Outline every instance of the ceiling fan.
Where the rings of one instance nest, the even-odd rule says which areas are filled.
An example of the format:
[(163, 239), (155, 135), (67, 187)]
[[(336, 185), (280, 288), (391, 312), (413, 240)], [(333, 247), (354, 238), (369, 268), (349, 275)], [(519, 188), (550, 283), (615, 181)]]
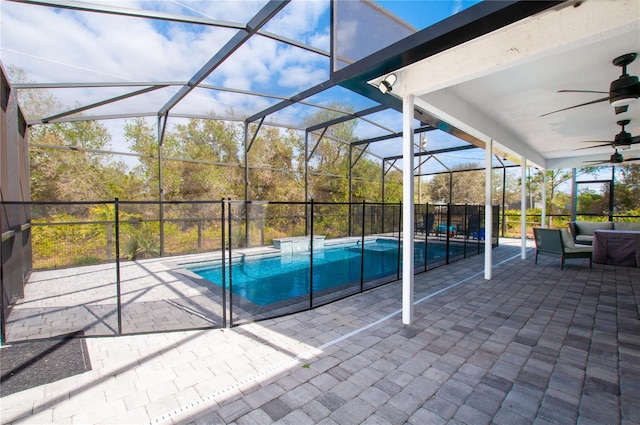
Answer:
[(629, 53), (618, 57), (612, 61), (613, 65), (617, 66), (622, 68), (622, 75), (611, 83), (608, 92), (589, 90), (559, 90), (560, 93), (595, 93), (608, 94), (608, 96), (588, 102), (580, 104), (554, 111), (541, 115), (542, 117), (559, 112), (601, 102), (608, 100), (615, 109), (616, 114), (627, 112), (629, 105), (640, 98), (640, 82), (638, 76), (630, 76), (627, 72), (627, 66), (637, 58), (637, 53)]
[(616, 123), (621, 126), (622, 130), (616, 135), (613, 141), (586, 141), (582, 143), (600, 143), (600, 144), (583, 148), (575, 149), (578, 150), (588, 149), (611, 145), (613, 147), (617, 149), (619, 148), (623, 150), (631, 149), (630, 148), (632, 144), (640, 143), (640, 136), (633, 136), (625, 130), (625, 126), (629, 124), (631, 120), (621, 120)]
[(611, 164), (616, 165), (625, 163), (633, 161), (639, 161), (640, 157), (632, 157), (626, 158), (621, 154), (620, 154), (616, 148), (614, 155), (613, 153), (608, 160), (604, 160), (586, 161), (584, 162), (591, 163), (594, 165), (605, 164)]

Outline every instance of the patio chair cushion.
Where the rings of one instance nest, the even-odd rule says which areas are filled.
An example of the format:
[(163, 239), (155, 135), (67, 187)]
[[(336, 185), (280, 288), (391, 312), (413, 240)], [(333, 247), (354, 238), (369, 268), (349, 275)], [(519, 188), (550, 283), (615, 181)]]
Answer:
[(569, 229), (561, 229), (561, 235), (563, 244), (565, 248), (572, 249), (576, 247), (573, 238), (568, 230)]
[(627, 230), (640, 231), (640, 222), (613, 222), (614, 230)]
[(592, 246), (584, 245), (576, 245), (574, 246), (576, 247), (572, 248), (565, 247), (564, 251), (566, 255), (567, 254), (587, 253), (591, 253), (593, 252), (593, 248)]
[(613, 230), (613, 223), (608, 221), (606, 222), (596, 222), (576, 221), (576, 226), (578, 231), (578, 235), (593, 236), (595, 230)]

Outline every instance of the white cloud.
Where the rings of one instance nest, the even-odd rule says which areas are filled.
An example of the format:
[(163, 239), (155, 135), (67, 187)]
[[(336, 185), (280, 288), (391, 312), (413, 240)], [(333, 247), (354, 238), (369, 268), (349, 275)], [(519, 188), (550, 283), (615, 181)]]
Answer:
[(278, 82), (282, 87), (290, 87), (298, 89), (302, 89), (310, 87), (327, 80), (329, 76), (326, 70), (315, 68), (309, 65), (295, 65), (279, 70), (280, 76)]
[[(96, 13), (72, 11), (12, 2), (2, 2), (2, 59), (4, 66), (13, 65), (24, 68), (29, 79), (36, 82), (125, 81), (186, 81), (205, 65), (234, 34), (236, 30)], [(329, 79), (329, 61), (326, 57), (264, 37), (252, 37), (206, 79), (207, 83), (245, 90), (252, 90), (285, 96), (289, 96)], [(292, 1), (266, 26), (265, 30), (323, 49), (329, 50), (328, 0)], [(114, 0), (100, 2), (116, 6), (155, 10), (236, 22), (246, 22), (265, 5), (267, 1), (178, 1)], [(240, 114), (254, 114), (279, 101), (274, 99), (205, 90), (194, 90), (175, 107), (174, 112), (202, 114), (211, 111), (224, 115), (232, 110)], [(158, 111), (177, 91), (178, 87), (171, 87), (85, 112), (88, 115)], [(85, 105), (137, 89), (135, 88), (110, 89), (56, 90), (52, 91), (66, 106)], [(292, 122), (300, 121), (301, 109), (291, 108), (279, 116)]]

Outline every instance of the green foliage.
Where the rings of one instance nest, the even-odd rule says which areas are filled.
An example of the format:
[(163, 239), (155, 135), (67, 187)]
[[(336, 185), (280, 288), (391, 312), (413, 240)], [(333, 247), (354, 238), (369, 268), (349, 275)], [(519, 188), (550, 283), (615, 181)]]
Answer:
[(151, 223), (143, 222), (133, 228), (124, 244), (123, 253), (128, 259), (133, 260), (148, 258), (160, 255), (160, 248), (159, 227), (157, 223)]
[(94, 256), (85, 256), (79, 258), (75, 260), (74, 265), (81, 266), (98, 264), (103, 261), (98, 257)]
[(34, 268), (39, 269), (64, 267), (72, 264), (77, 265), (94, 264), (110, 260), (108, 252), (105, 226), (96, 224), (66, 224), (78, 222), (78, 217), (67, 214), (55, 214), (42, 218), (33, 218), (32, 223), (32, 244)]
[[(138, 200), (158, 200), (160, 196), (159, 156), (162, 156), (163, 197), (166, 201), (237, 199), (245, 199), (245, 183), (248, 184), (248, 199), (255, 201), (286, 201), (347, 202), (351, 191), (353, 201), (398, 203), (402, 201), (402, 172), (392, 167), (383, 174), (380, 160), (361, 150), (365, 145), (348, 150), (359, 121), (351, 120), (328, 127), (321, 140), (319, 131), (309, 136), (309, 199), (305, 199), (305, 139), (300, 131), (250, 124), (251, 148), (245, 158), (244, 129), (240, 123), (210, 119), (193, 119), (181, 121), (167, 130), (159, 147), (156, 124), (151, 120), (138, 118), (125, 122), (124, 138), (130, 150), (138, 155), (138, 164), (131, 169), (123, 162), (101, 152), (110, 149), (111, 136), (103, 124), (89, 121), (30, 126), (30, 150), (31, 194), (34, 201)], [(89, 208), (79, 205), (51, 208), (33, 219), (34, 268), (59, 267), (72, 264), (91, 264), (114, 259), (114, 206), (110, 204)], [(221, 244), (219, 210), (204, 211), (200, 204), (170, 205), (164, 205), (164, 251), (173, 254), (219, 249)], [(121, 204), (119, 217), (123, 256), (134, 259), (160, 255), (158, 205)], [(250, 211), (249, 244), (271, 243), (272, 238), (304, 234), (306, 213), (303, 205), (273, 204)], [(436, 176), (422, 184), (423, 202), (484, 203), (484, 171), (454, 173), (452, 197), (449, 193), (449, 173)], [(615, 201), (614, 213), (619, 214), (640, 214), (640, 164), (616, 166)], [(315, 233), (334, 238), (349, 234), (349, 207), (317, 205), (314, 214)], [(27, 117), (53, 115), (65, 107), (46, 90), (24, 90), (20, 95)], [(568, 213), (569, 196), (558, 189), (572, 177), (568, 170), (548, 170), (547, 175), (548, 214)], [(507, 186), (502, 194), (502, 173), (493, 172), (494, 202), (500, 203), (503, 195), (508, 203), (520, 203), (520, 170), (508, 170)], [(306, 120), (307, 126), (325, 122), (353, 112), (353, 108), (336, 102)], [(580, 205), (586, 210), (600, 213), (608, 207), (608, 193), (580, 193)], [(242, 222), (245, 213), (239, 208), (235, 210), (232, 237), (234, 248), (246, 245), (246, 229)], [(540, 199), (542, 174), (534, 172), (525, 180), (532, 202)], [(520, 232), (518, 211), (516, 221), (508, 217), (507, 234)], [(24, 72), (9, 68), (14, 81), (24, 82)], [(553, 226), (565, 226), (567, 218), (552, 218)], [(245, 161), (250, 165), (248, 178), (245, 182)], [(585, 168), (580, 173), (593, 174), (597, 169)], [(455, 168), (460, 169), (479, 164), (462, 164)], [(348, 179), (350, 166), (352, 171), (351, 188)], [(92, 224), (64, 224), (85, 221)]]

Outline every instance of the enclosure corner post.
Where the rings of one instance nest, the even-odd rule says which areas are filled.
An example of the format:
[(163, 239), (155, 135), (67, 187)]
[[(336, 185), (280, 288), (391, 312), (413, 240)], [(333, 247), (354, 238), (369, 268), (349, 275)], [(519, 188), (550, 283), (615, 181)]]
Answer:
[(116, 288), (117, 294), (116, 298), (117, 304), (117, 320), (118, 334), (122, 334), (121, 289), (120, 262), (120, 241), (119, 234), (120, 236), (119, 221), (119, 199), (115, 197), (114, 202), (114, 210), (115, 232), (115, 243), (116, 265)]

